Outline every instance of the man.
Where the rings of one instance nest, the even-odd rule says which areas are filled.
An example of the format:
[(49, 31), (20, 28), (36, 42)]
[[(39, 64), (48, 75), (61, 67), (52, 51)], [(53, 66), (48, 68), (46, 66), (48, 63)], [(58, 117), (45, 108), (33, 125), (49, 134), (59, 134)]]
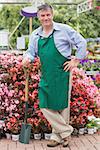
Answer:
[[(42, 74), (40, 83), (39, 84), (39, 100), (40, 100), (39, 104), (40, 108), (44, 115), (50, 123), (52, 127), (52, 135), (50, 140), (47, 146), (52, 147), (54, 147), (62, 143), (65, 148), (68, 144), (68, 138), (71, 134), (73, 130), (72, 126), (69, 125), (67, 121), (68, 121), (68, 103), (69, 83), (70, 71), (72, 68), (77, 66), (81, 58), (82, 60), (86, 55), (86, 42), (84, 38), (82, 36), (69, 26), (64, 24), (57, 23), (53, 21), (53, 10), (51, 6), (47, 4), (45, 4), (38, 7), (38, 11), (37, 12), (38, 18), (42, 26), (35, 30), (31, 35), (28, 49), (24, 55), (23, 61), (23, 65), (25, 66), (31, 62), (34, 61), (34, 57), (37, 55), (39, 56), (41, 64), (41, 70)], [(71, 58), (71, 50), (73, 44), (77, 47), (77, 51), (76, 56), (75, 58)]]

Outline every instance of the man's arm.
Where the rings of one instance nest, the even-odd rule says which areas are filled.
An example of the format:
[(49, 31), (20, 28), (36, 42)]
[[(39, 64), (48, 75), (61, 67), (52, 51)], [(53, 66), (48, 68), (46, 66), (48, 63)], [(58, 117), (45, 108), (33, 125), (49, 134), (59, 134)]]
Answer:
[(82, 34), (80, 34), (72, 28), (69, 26), (68, 25), (68, 29), (67, 34), (70, 40), (71, 44), (76, 46), (77, 50), (76, 55), (76, 57), (74, 57), (71, 59), (72, 60), (68, 62), (68, 61), (63, 64), (64, 66), (64, 70), (67, 71), (73, 69), (75, 67), (77, 67), (80, 62), (80, 60), (86, 57), (86, 49), (87, 45), (86, 40), (80, 35)]
[(84, 39), (82, 35), (69, 26), (68, 27), (68, 31), (67, 32), (69, 37), (72, 44), (73, 45), (75, 45), (77, 49), (76, 56), (77, 59), (84, 59), (86, 56), (86, 51), (87, 43), (85, 39)]
[(32, 33), (29, 40), (28, 49), (27, 50), (23, 55), (23, 66), (27, 66), (29, 63), (34, 61), (35, 53), (34, 41), (34, 37)]

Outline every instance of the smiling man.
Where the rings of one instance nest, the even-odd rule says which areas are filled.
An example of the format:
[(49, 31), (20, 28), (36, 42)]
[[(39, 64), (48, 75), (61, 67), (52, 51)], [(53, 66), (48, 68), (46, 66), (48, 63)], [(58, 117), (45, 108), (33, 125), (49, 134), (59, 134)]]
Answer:
[[(64, 24), (58, 23), (53, 21), (53, 7), (47, 4), (45, 4), (38, 7), (38, 18), (41, 24), (42, 25), (31, 34), (31, 35), (28, 49), (24, 55), (23, 60), (23, 66), (25, 66), (31, 62), (33, 62), (35, 56), (39, 56), (41, 64), (41, 79), (39, 85), (39, 106), (44, 115), (50, 123), (52, 127), (52, 135), (50, 140), (47, 146), (52, 147), (54, 147), (60, 144), (64, 147), (68, 146), (68, 138), (71, 134), (73, 131), (73, 127), (68, 124), (68, 106), (69, 88), (69, 84), (70, 72), (72, 68), (77, 66), (81, 58), (82, 60), (86, 55), (86, 42), (84, 38), (77, 32), (69, 26)], [(72, 45), (76, 45), (77, 49), (76, 57), (72, 58), (71, 56), (72, 50)]]

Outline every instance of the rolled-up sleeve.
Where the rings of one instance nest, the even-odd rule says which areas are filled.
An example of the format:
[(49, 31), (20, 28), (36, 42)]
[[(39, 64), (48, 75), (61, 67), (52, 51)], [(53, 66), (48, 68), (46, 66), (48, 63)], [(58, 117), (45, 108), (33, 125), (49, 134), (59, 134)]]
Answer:
[(34, 38), (34, 34), (31, 34), (29, 40), (28, 49), (27, 50), (23, 55), (23, 60), (25, 58), (29, 58), (31, 61), (32, 63), (34, 60), (35, 55), (35, 51)]
[(87, 43), (86, 41), (81, 34), (74, 30), (73, 28), (69, 27), (68, 28), (68, 33), (70, 40), (71, 41), (73, 45), (75, 45), (77, 49), (76, 56), (77, 59), (82, 59), (86, 57), (86, 53)]

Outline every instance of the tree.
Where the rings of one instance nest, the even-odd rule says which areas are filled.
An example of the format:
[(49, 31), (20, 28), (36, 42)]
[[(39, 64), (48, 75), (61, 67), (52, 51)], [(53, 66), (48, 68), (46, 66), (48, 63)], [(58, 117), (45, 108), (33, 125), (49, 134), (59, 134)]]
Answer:
[[(78, 18), (77, 15), (76, 6), (74, 5), (70, 6), (68, 5), (64, 6), (60, 6), (54, 5), (54, 15), (55, 13), (54, 19), (55, 21), (67, 24), (71, 26), (75, 29), (77, 29), (77, 23), (79, 23), (79, 30), (82, 35), (86, 38), (94, 37), (98, 37), (100, 36), (99, 23), (100, 14), (98, 10), (94, 9), (80, 14)], [(14, 31), (13, 30), (17, 25), (21, 19), (22, 17), (20, 14), (21, 9), (27, 5), (4, 5), (2, 9), (0, 11), (0, 29), (9, 29), (10, 32)], [(16, 47), (16, 40), (17, 36), (26, 35), (30, 34), (29, 33), (29, 18), (26, 18), (22, 23), (11, 39), (11, 45), (14, 47)], [(39, 22), (37, 18), (36, 18), (34, 19), (33, 20), (33, 30), (37, 28), (39, 26)]]
[[(21, 6), (17, 5), (18, 6), (14, 5), (4, 5), (0, 12), (0, 29), (8, 29), (10, 33), (11, 33), (18, 24), (20, 21), (22, 17), (20, 14), (21, 9), (26, 6), (24, 5), (19, 5)], [(28, 35), (29, 33), (29, 18), (25, 18), (25, 19), (14, 34), (11, 39), (11, 45), (14, 47), (16, 47), (16, 40), (18, 36), (24, 35)], [(37, 19), (36, 19), (33, 21), (34, 29), (38, 27), (39, 26), (38, 23)]]

